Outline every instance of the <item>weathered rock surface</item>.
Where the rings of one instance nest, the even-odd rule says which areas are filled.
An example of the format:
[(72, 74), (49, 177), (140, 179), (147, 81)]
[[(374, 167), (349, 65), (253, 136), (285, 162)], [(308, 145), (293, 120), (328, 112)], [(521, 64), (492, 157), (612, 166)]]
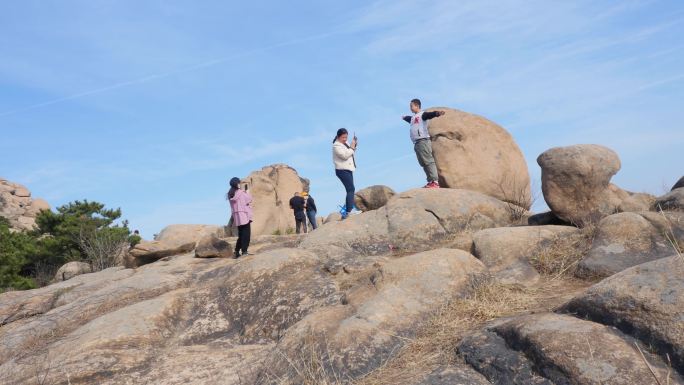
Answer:
[[(365, 286), (357, 287), (347, 292), (341, 304), (327, 307), (311, 314), (287, 331), (278, 346), (279, 351), (289, 357), (314, 351), (326, 358), (332, 372), (343, 372), (352, 377), (359, 376), (380, 365), (402, 345), (407, 337), (414, 335), (416, 326), (430, 314), (450, 300), (466, 294), (470, 288), (471, 282), (486, 271), (482, 263), (468, 253), (460, 250), (439, 249), (392, 260), (383, 265), (370, 279)], [(271, 375), (278, 377), (292, 377), (292, 383), (298, 383), (296, 371), (291, 370), (288, 363), (276, 358)], [(313, 336), (309, 340), (304, 336)]]
[(447, 112), (443, 116), (430, 120), (429, 127), (433, 149), (441, 185), (445, 187), (477, 191), (504, 201), (514, 203), (526, 208), (530, 206), (530, 180), (525, 158), (512, 137), (504, 128), (480, 116), (449, 108), (433, 108), (429, 110), (441, 110)]
[[(112, 268), (33, 290), (0, 294), (0, 382), (9, 385), (32, 383), (38, 377), (51, 384), (190, 384), (301, 383), (296, 374), (297, 358), (328, 341), (326, 352), (333, 352), (328, 362), (341, 370), (345, 378), (353, 378), (383, 362), (413, 334), (417, 325), (446, 302), (467, 292), (471, 279), (487, 271), (483, 264), (468, 253), (455, 250), (437, 250), (401, 258), (363, 257), (348, 260), (335, 275), (328, 271), (317, 255), (303, 249), (278, 249), (239, 259), (197, 259), (192, 253), (172, 257), (134, 269)], [(274, 372), (284, 377), (271, 377)]]
[(9, 220), (11, 228), (18, 230), (32, 230), (36, 224), (35, 220), (40, 210), (50, 210), (49, 204), (44, 199), (32, 199), (30, 191), (25, 186), (0, 178), (0, 216), (4, 217)]
[(293, 196), (295, 192), (308, 191), (310, 181), (299, 176), (296, 170), (286, 165), (277, 164), (265, 167), (258, 171), (253, 172), (241, 181), (249, 186), (249, 192), (253, 198), (254, 221), (251, 229), (253, 235), (271, 235), (275, 233), (286, 234), (288, 229), (294, 228), (295, 224), (293, 215), (288, 202)]
[(212, 234), (207, 236), (206, 236), (199, 241), (195, 249), (195, 257), (200, 258), (225, 258), (233, 256), (233, 249), (231, 244), (225, 240), (219, 239), (216, 235)]
[(680, 372), (684, 374), (684, 259), (680, 256), (671, 256), (630, 268), (612, 276), (591, 287), (587, 292), (571, 301), (563, 310), (601, 323), (614, 326), (625, 332), (633, 335), (642, 341), (645, 345), (654, 348), (663, 358), (668, 354), (672, 361), (672, 366)]
[(656, 199), (653, 204), (653, 209), (657, 211), (661, 210), (674, 211), (684, 211), (684, 188), (677, 188), (666, 194)]
[(381, 254), (393, 250), (412, 252), (434, 249), (442, 242), (448, 242), (465, 232), (473, 232), (481, 229), (509, 225), (511, 220), (508, 204), (483, 194), (467, 190), (447, 189), (416, 189), (400, 194), (394, 198), (383, 208), (352, 216), (343, 221), (330, 223), (305, 238), (300, 247), (320, 252), (329, 255), (332, 251), (345, 250), (350, 252), (371, 255)]
[(194, 242), (196, 244), (202, 239), (207, 236), (214, 235), (221, 238), (224, 234), (222, 226), (197, 224), (174, 224), (166, 227), (156, 236), (155, 240), (171, 247), (176, 247)]
[(645, 194), (635, 194), (625, 191), (610, 183), (611, 178), (619, 171), (621, 164), (618, 155), (610, 149), (599, 145), (586, 144), (563, 147), (558, 147), (545, 151), (536, 159), (542, 170), (542, 190), (545, 200), (555, 215), (563, 220), (580, 225), (597, 221), (603, 217), (613, 214), (619, 211), (636, 211), (649, 210), (649, 197)]
[(539, 274), (528, 261), (537, 253), (541, 252), (542, 248), (550, 247), (561, 238), (565, 238), (579, 235), (580, 230), (574, 227), (566, 226), (531, 226), (492, 228), (478, 231), (473, 236), (473, 254), (487, 266), (495, 279), (504, 284), (516, 284), (531, 285), (539, 281)]
[(73, 261), (65, 264), (59, 268), (55, 275), (54, 281), (65, 281), (70, 279), (78, 275), (89, 273), (92, 273), (93, 271), (91, 264), (84, 262), (77, 261)]
[(130, 268), (137, 267), (154, 262), (163, 258), (178, 255), (189, 252), (195, 249), (196, 243), (197, 242), (193, 241), (183, 244), (171, 243), (171, 244), (161, 241), (141, 241), (132, 248), (126, 256), (124, 262), (125, 266)]
[(578, 274), (582, 277), (605, 277), (616, 273), (633, 266), (669, 256), (674, 252), (674, 247), (671, 241), (684, 242), (684, 213), (670, 213), (640, 212), (638, 213), (620, 213), (609, 216), (601, 220), (598, 225), (598, 230), (591, 248), (586, 256), (579, 264)]
[(491, 385), (491, 383), (483, 376), (471, 368), (465, 365), (450, 365), (437, 368), (423, 379), (413, 384), (414, 385)]
[(372, 210), (376, 210), (386, 205), (392, 197), (397, 194), (390, 187), (379, 185), (375, 185), (363, 189), (355, 193), (355, 204), (358, 209), (364, 212)]
[[(631, 339), (607, 326), (565, 315), (548, 313), (516, 317), (498, 324), (464, 339), (458, 349), (465, 360), (495, 384), (630, 384), (659, 385), (650, 369), (649, 364), (658, 378), (664, 381), (668, 374), (668, 369), (663, 361), (645, 351), (644, 359), (635, 348)], [(671, 384), (683, 384), (682, 379), (674, 373), (671, 379)]]

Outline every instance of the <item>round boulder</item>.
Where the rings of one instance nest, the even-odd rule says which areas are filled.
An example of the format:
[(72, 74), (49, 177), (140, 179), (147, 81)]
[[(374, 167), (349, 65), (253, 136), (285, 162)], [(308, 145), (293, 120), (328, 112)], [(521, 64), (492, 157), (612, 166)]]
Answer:
[(483, 117), (450, 108), (433, 108), (432, 110), (446, 111), (444, 115), (429, 121), (429, 130), (432, 140), (433, 151), (439, 176), (439, 182), (442, 187), (455, 188), (476, 191), (529, 209), (531, 202), (530, 179), (526, 162), (523, 154), (511, 135), (502, 127)]
[(78, 275), (88, 273), (92, 273), (93, 271), (92, 267), (89, 263), (77, 261), (73, 261), (67, 263), (60, 267), (55, 275), (54, 282), (66, 281)]
[(386, 205), (389, 201), (396, 193), (389, 187), (381, 185), (375, 185), (363, 189), (357, 192), (355, 196), (355, 204), (358, 209), (364, 212), (378, 209)]
[(617, 173), (621, 166), (620, 160), (617, 154), (612, 150), (603, 146), (589, 144), (553, 148), (541, 154), (537, 159), (542, 171), (542, 191), (546, 202), (553, 212), (561, 219), (579, 225), (615, 213), (622, 200), (620, 194), (627, 198), (629, 194), (610, 184), (611, 177)]

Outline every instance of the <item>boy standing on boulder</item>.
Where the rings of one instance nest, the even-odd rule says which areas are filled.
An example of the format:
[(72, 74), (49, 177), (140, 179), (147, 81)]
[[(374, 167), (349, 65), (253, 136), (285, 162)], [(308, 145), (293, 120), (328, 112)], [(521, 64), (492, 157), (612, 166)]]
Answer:
[(414, 116), (404, 116), (401, 118), (410, 124), (410, 137), (414, 145), (414, 149), (419, 163), (426, 173), (427, 181), (425, 188), (439, 188), (438, 175), (436, 166), (432, 150), (431, 142), (428, 130), (428, 120), (444, 115), (445, 111), (423, 112), (421, 109), (421, 102), (418, 98), (410, 101), (410, 109)]

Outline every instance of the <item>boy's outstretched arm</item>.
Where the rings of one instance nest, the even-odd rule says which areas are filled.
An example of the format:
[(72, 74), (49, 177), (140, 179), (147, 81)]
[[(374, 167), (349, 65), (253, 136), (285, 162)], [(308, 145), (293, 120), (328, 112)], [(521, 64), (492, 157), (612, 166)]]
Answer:
[(443, 115), (446, 113), (443, 111), (434, 111), (432, 112), (424, 112), (422, 116), (423, 121), (424, 120), (429, 120)]

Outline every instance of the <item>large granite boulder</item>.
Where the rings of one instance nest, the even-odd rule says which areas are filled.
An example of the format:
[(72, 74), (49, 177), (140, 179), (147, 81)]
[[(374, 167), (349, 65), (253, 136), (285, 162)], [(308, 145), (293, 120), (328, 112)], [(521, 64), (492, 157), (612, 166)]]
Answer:
[(397, 194), (390, 187), (379, 185), (375, 185), (363, 189), (355, 193), (355, 204), (358, 209), (364, 212), (378, 209), (386, 205), (392, 197)]
[(473, 190), (528, 209), (531, 203), (530, 180), (526, 161), (520, 149), (511, 135), (502, 127), (483, 117), (450, 108), (432, 108), (428, 110), (441, 110), (447, 112), (443, 116), (430, 120), (428, 126), (432, 141), (433, 150), (441, 186), (459, 189)]
[(669, 256), (684, 243), (684, 213), (672, 212), (640, 212), (638, 213), (620, 213), (609, 216), (599, 222), (598, 229), (591, 247), (587, 255), (580, 263), (578, 269), (578, 276), (586, 278), (606, 277), (633, 266)]
[(247, 177), (242, 179), (241, 183), (249, 186), (248, 192), (253, 196), (254, 221), (251, 230), (253, 235), (271, 235), (277, 233), (286, 234), (288, 229), (294, 228), (295, 224), (292, 211), (289, 206), (289, 201), (296, 192), (309, 191), (309, 181), (299, 176), (295, 168), (282, 164), (275, 164), (253, 172)]
[(663, 358), (670, 357), (673, 367), (684, 374), (684, 259), (680, 254), (638, 265), (618, 273), (598, 283), (564, 307), (564, 311), (605, 324), (614, 326), (627, 333), (634, 335), (646, 345), (657, 351)]
[[(397, 195), (383, 208), (352, 216), (343, 221), (329, 223), (306, 237), (299, 247), (318, 251), (323, 255), (342, 250), (369, 255), (376, 255), (391, 251), (414, 252), (433, 249), (441, 244), (451, 244), (460, 235), (465, 233), (469, 234), (480, 229), (510, 225), (511, 219), (508, 204), (489, 196), (474, 191), (451, 189), (416, 189)], [(463, 242), (468, 245), (468, 251), (471, 243)]]
[(196, 244), (202, 239), (208, 236), (214, 235), (221, 238), (224, 234), (224, 230), (223, 227), (214, 225), (194, 224), (174, 224), (165, 227), (155, 238), (155, 241), (158, 241), (170, 246), (178, 246), (194, 242)]
[(648, 210), (650, 205), (648, 196), (644, 194), (635, 194), (625, 191), (610, 183), (611, 178), (619, 171), (621, 164), (618, 155), (610, 149), (600, 145), (587, 144), (564, 147), (558, 147), (545, 151), (536, 159), (542, 170), (542, 191), (546, 202), (556, 216), (563, 220), (579, 225), (583, 225), (596, 222), (602, 218), (620, 211), (635, 211)]
[[(465, 360), (494, 384), (530, 384), (534, 385), (573, 384), (657, 385), (665, 383), (669, 371), (665, 362), (658, 357), (650, 355), (645, 347), (641, 348), (645, 356), (638, 351), (629, 336), (614, 331), (611, 327), (565, 315), (545, 313), (515, 317), (498, 323), (463, 339), (457, 350)], [(681, 377), (670, 372), (670, 384), (683, 384)]]
[(16, 230), (33, 230), (36, 225), (35, 219), (41, 210), (50, 210), (49, 204), (44, 199), (32, 199), (30, 191), (25, 186), (0, 178), (0, 216), (5, 218), (9, 221), (10, 227)]

